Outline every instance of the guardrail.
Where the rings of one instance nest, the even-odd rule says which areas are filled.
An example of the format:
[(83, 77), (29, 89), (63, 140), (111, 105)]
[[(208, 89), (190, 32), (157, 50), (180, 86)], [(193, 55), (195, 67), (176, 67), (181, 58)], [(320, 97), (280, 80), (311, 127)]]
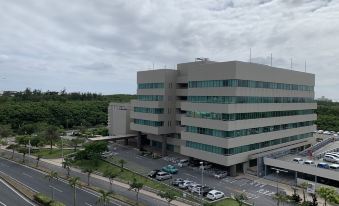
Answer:
[(308, 148), (299, 153), (299, 155), (305, 156), (307, 155), (309, 150), (314, 151), (315, 151), (334, 141), (338, 140), (339, 139), (333, 136), (331, 136), (324, 140), (320, 142), (319, 142)]

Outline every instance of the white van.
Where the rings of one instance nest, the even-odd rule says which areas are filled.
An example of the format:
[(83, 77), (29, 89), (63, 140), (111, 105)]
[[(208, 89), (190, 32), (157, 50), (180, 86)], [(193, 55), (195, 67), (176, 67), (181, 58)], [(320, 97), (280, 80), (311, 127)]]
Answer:
[(339, 163), (339, 159), (331, 155), (326, 154), (323, 159), (323, 160), (328, 162)]

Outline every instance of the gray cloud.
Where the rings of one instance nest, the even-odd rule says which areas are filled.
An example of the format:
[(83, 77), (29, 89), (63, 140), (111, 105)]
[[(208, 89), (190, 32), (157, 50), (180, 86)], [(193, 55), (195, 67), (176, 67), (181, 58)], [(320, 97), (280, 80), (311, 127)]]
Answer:
[(308, 71), (316, 74), (316, 96), (324, 95), (339, 99), (337, 78), (339, 74), (338, 66), (339, 44), (337, 38), (339, 34), (339, 2), (327, 0), (205, 0), (198, 1), (190, 0), (137, 0), (133, 1), (119, 0), (112, 1), (104, 0), (52, 1), (0, 0), (1, 11), (0, 16), (0, 77), (7, 77), (0, 80), (0, 90), (9, 89), (22, 89), (26, 87), (59, 90), (65, 87), (70, 91), (95, 91), (103, 93), (135, 93), (136, 71), (151, 68), (153, 63), (158, 67), (173, 68), (176, 63), (190, 61), (199, 56), (205, 56), (218, 61), (236, 60), (249, 61), (249, 48), (252, 48), (253, 61), (270, 64), (270, 53), (273, 53), (273, 65), (290, 68), (290, 59), (293, 58), (293, 67), (297, 70), (304, 71), (304, 61), (307, 60)]

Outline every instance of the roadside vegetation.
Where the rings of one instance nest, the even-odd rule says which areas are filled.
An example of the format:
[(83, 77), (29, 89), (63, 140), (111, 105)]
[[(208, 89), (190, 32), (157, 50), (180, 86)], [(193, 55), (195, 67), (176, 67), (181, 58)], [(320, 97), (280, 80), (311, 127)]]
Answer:
[(339, 102), (327, 102), (317, 101), (318, 107), (316, 111), (317, 115), (317, 119), (316, 124), (317, 124), (317, 128), (323, 130), (334, 131), (339, 132)]

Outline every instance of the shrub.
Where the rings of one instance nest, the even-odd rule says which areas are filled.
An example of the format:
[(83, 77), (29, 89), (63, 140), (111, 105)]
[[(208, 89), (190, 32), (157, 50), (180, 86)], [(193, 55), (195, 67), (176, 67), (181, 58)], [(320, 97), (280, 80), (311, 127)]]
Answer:
[(50, 203), (49, 206), (66, 206), (62, 203), (57, 201), (54, 201)]
[(52, 201), (52, 199), (45, 195), (41, 193), (36, 194), (34, 196), (34, 200), (35, 200), (45, 206), (49, 206)]

